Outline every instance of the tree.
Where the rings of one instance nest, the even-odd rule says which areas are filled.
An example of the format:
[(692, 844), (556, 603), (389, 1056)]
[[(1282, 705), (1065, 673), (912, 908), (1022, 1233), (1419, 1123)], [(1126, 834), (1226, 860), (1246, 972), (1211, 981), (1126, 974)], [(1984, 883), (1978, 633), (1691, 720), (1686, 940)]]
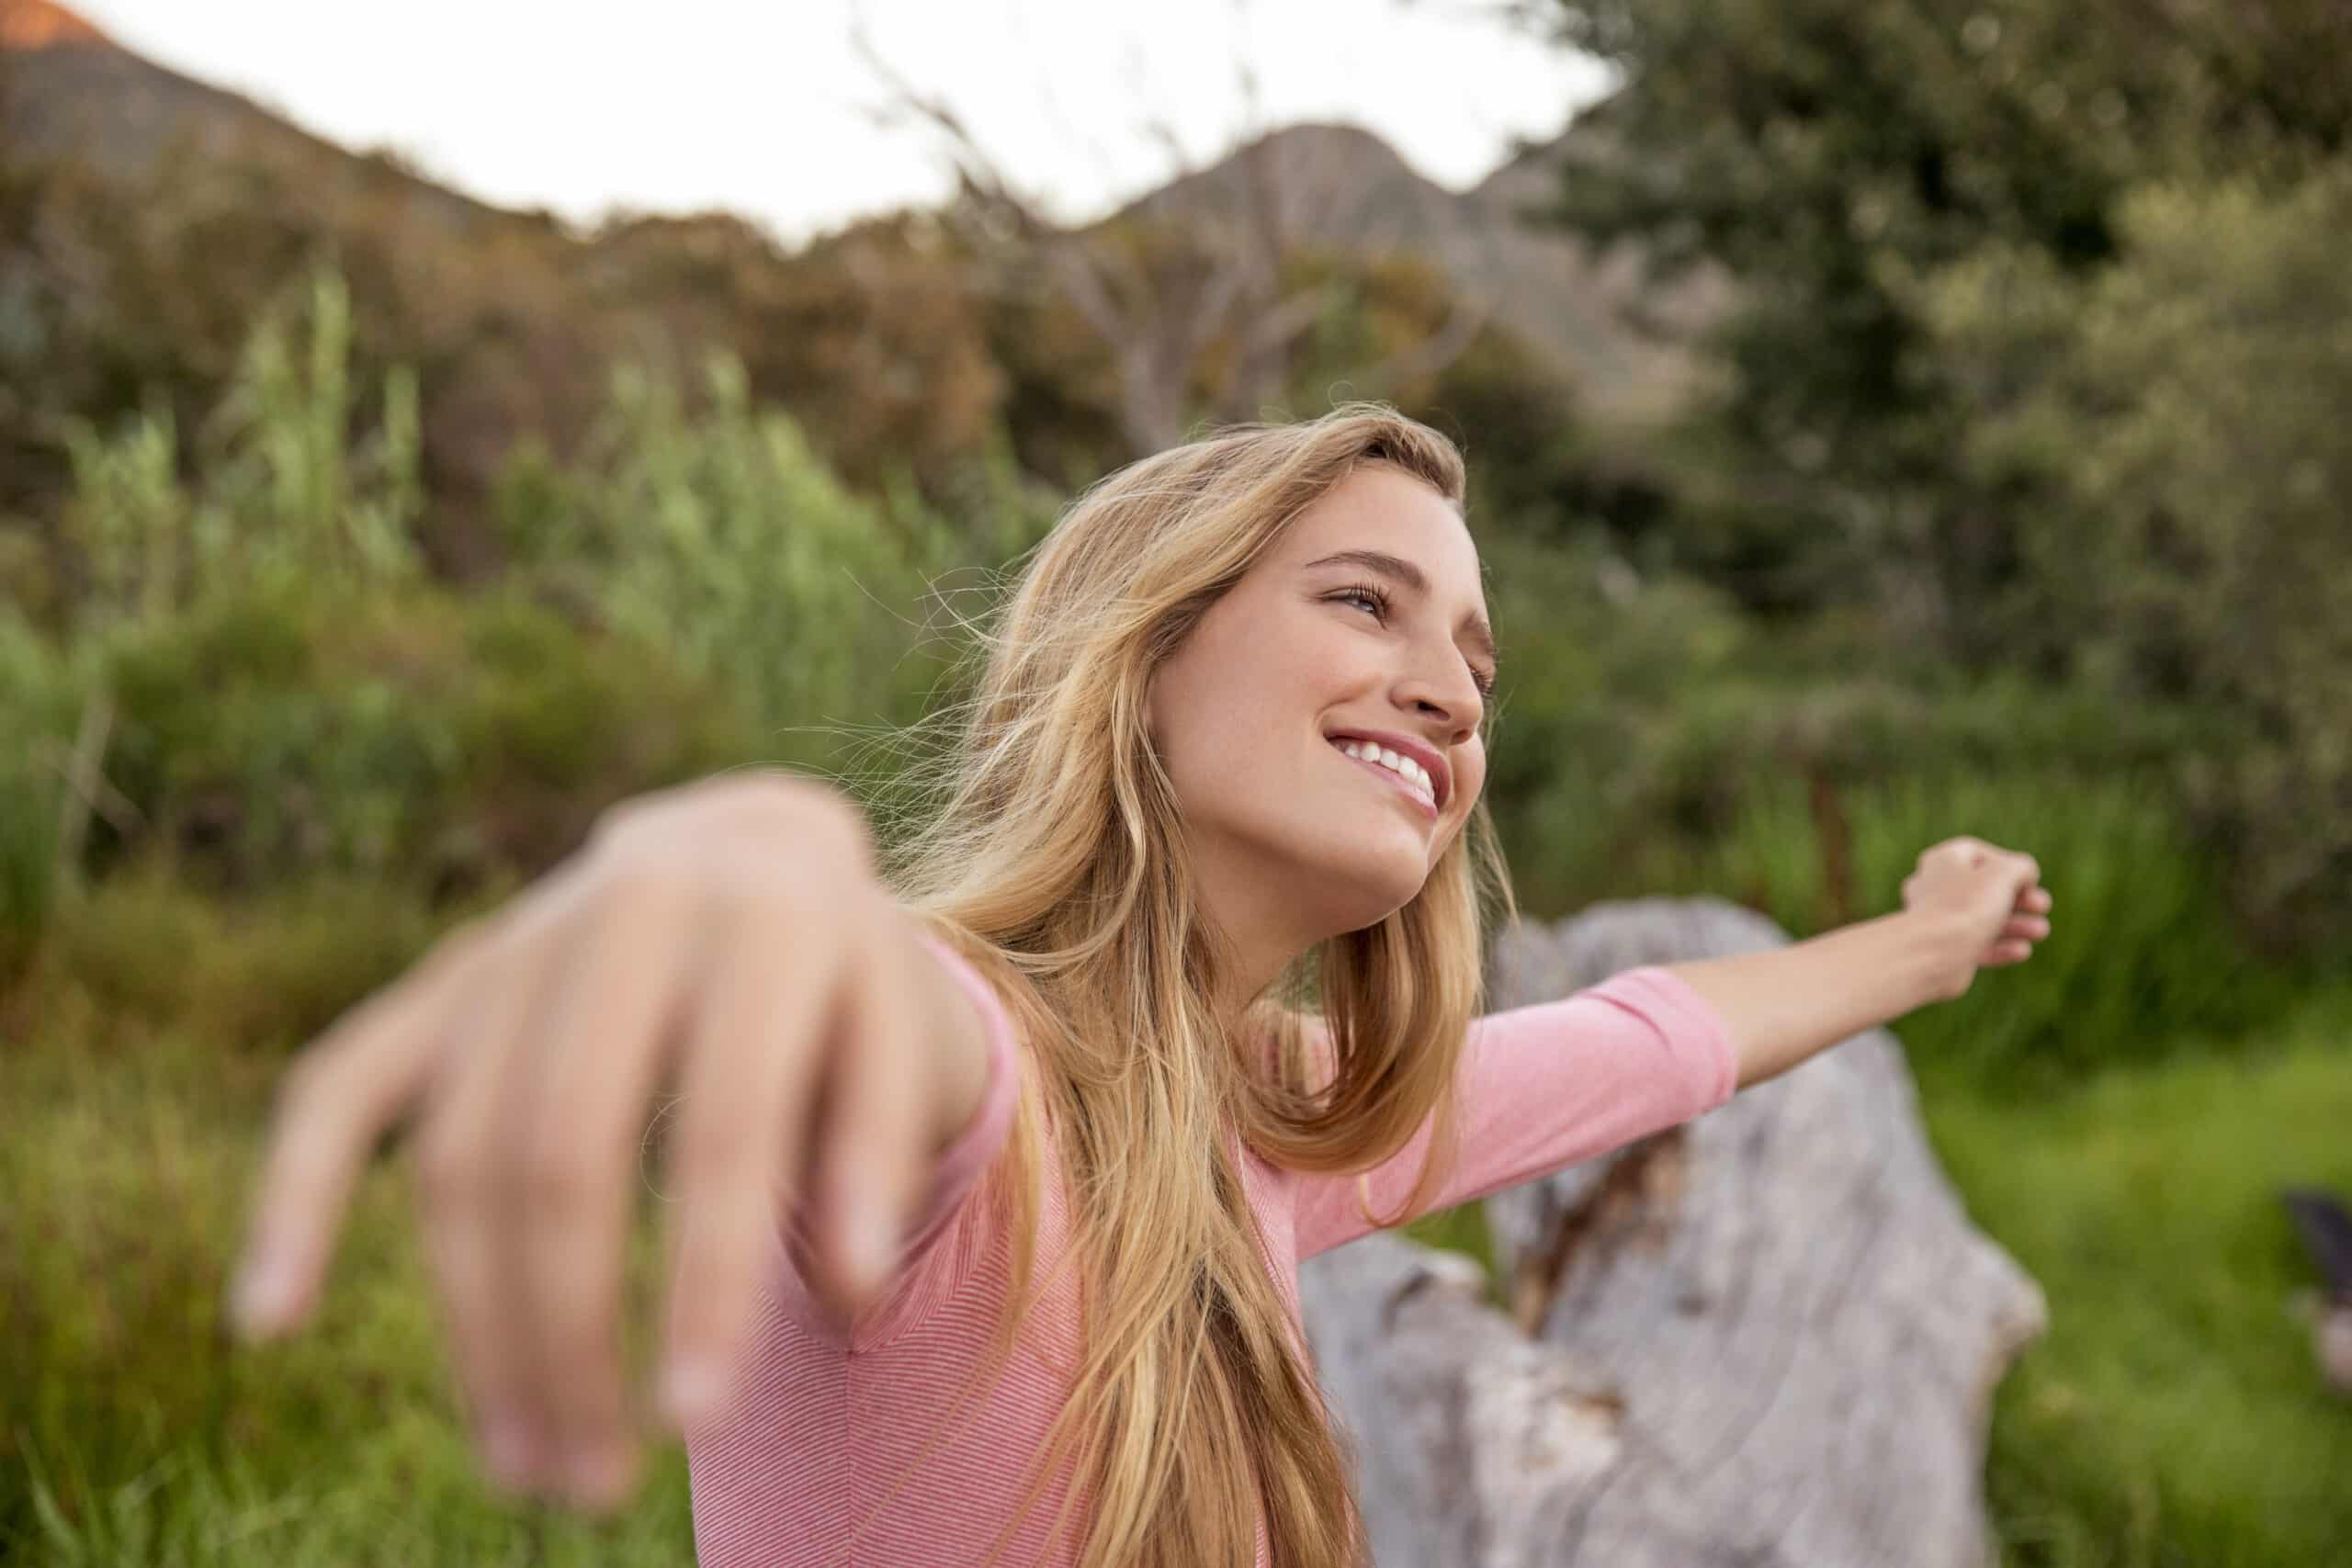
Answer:
[(1520, 9), (1558, 41), (1608, 57), (1625, 73), (1625, 86), (1596, 112), (1564, 185), (1560, 218), (1598, 241), (1637, 238), (1661, 270), (1715, 261), (1738, 277), (1743, 305), (1721, 340), (1731, 389), (1706, 410), (1708, 460), (1686, 495), (1703, 563), (1757, 609), (1789, 611), (1867, 600), (1907, 635), (1978, 665), (2008, 658), (2012, 626), (1994, 612), (2021, 571), (2013, 521), (2019, 497), (1974, 489), (1954, 461), (1973, 415), (1920, 318), (1918, 280), (1992, 243), (2029, 248), (2068, 275), (2094, 272), (2117, 259), (2117, 205), (2142, 181), (2261, 170), (2287, 173), (2342, 149), (2352, 128), (2352, 78), (2332, 66), (2352, 25), (2346, 0), (2260, 0), (2227, 6), (2168, 0), (1538, 0)]
[(2352, 160), (2340, 159), (2279, 192), (2244, 177), (2211, 186), (2143, 187), (2119, 207), (2116, 220), (2126, 259), (2089, 278), (2072, 278), (2031, 249), (1996, 246), (1939, 276), (1918, 302), (1939, 356), (1978, 416), (1954, 458), (1974, 489), (2043, 497), (2014, 523), (2025, 584), (2010, 621), (2067, 640), (2077, 660), (2122, 702), (2188, 702), (2232, 716), (2243, 735), (2228, 751), (2188, 760), (2194, 796), (2222, 838), (2239, 844), (2240, 904), (2274, 940), (2326, 942), (2352, 926), (2352, 750), (2342, 718), (2352, 707), (2352, 541), (2341, 508), (2352, 478), (2341, 412), (2352, 400), (2352, 282), (2341, 263), (2342, 236), (2352, 224)]

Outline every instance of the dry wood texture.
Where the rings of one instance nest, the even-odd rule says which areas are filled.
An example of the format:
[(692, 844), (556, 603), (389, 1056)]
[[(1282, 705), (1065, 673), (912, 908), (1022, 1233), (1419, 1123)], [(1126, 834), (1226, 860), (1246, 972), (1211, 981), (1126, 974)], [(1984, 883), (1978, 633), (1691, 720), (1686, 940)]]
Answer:
[[(1925, 1141), (1900, 1044), (1873, 1029), (1685, 1126), (1487, 1201), (1511, 1310), (1492, 1306), (1475, 1267), (1388, 1235), (1310, 1262), (1303, 1279), (1306, 1320), (1323, 1381), (1357, 1444), (1363, 1503), (1381, 1568), (1589, 1566), (1593, 1568), (1977, 1568), (1988, 1556), (1980, 1488), (1990, 1391), (2046, 1320), (2039, 1287), (1970, 1223)], [(1496, 1007), (1555, 998), (1635, 965), (1784, 944), (1787, 936), (1763, 917), (1717, 899), (1604, 904), (1555, 926), (1521, 924), (1498, 944)]]

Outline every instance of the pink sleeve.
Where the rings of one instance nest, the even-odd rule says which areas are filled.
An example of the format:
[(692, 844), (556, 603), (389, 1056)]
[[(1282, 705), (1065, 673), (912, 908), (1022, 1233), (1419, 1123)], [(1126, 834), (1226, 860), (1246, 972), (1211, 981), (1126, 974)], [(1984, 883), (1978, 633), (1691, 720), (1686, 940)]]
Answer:
[[(911, 1218), (896, 1285), (860, 1315), (854, 1337), (860, 1343), (899, 1333), (950, 1289), (956, 1281), (939, 1277), (945, 1249), (940, 1246), (967, 1198), (1008, 1140), (1018, 1094), (1015, 1033), (1009, 1011), (993, 986), (960, 953), (926, 931), (917, 931), (922, 945), (946, 968), (973, 1004), (981, 1020), (988, 1060), (980, 1103), (962, 1132), (937, 1157), (926, 1193)], [(781, 1304), (807, 1329), (831, 1339), (841, 1332), (808, 1290), (793, 1260), (803, 1228), (797, 1213), (786, 1218), (786, 1264), (777, 1288)]]
[[(1448, 1207), (1553, 1173), (1703, 1113), (1728, 1100), (1737, 1085), (1736, 1052), (1723, 1019), (1694, 989), (1662, 965), (1633, 969), (1560, 999), (1486, 1015), (1472, 1024), (1458, 1073), (1456, 1158), (1430, 1209)], [(1297, 1190), (1296, 1243), (1301, 1258), (1363, 1235), (1374, 1227), (1363, 1209), (1366, 1177), (1373, 1213), (1385, 1217), (1405, 1198), (1419, 1175), (1431, 1130), (1426, 1125), (1399, 1154), (1360, 1176), (1302, 1176)]]
[(961, 1134), (940, 1155), (930, 1189), (913, 1221), (909, 1246), (910, 1258), (920, 1254), (936, 1237), (1007, 1140), (1016, 1100), (1014, 1033), (1009, 1012), (997, 991), (959, 953), (927, 932), (918, 932), (919, 941), (950, 973), (972, 1002), (981, 1020), (987, 1054), (986, 1076), (980, 1103)]

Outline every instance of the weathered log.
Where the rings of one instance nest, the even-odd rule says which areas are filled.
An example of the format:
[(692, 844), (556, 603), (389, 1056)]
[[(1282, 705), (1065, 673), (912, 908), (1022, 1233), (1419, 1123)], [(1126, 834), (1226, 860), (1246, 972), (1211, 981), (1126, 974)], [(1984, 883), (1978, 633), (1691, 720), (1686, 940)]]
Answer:
[[(1872, 1029), (1685, 1126), (1487, 1201), (1512, 1312), (1490, 1306), (1476, 1268), (1393, 1236), (1376, 1236), (1308, 1264), (1301, 1286), (1320, 1376), (1357, 1448), (1360, 1491), (1381, 1568), (1614, 1567), (1978, 1568), (1988, 1557), (1981, 1483), (1990, 1393), (2016, 1353), (2043, 1329), (2046, 1310), (2035, 1282), (1971, 1224), (1927, 1145), (1899, 1043)], [(1777, 946), (1789, 940), (1769, 919), (1718, 899), (1603, 904), (1556, 926), (1521, 925), (1498, 943), (1496, 1006), (1555, 998), (1636, 965)]]

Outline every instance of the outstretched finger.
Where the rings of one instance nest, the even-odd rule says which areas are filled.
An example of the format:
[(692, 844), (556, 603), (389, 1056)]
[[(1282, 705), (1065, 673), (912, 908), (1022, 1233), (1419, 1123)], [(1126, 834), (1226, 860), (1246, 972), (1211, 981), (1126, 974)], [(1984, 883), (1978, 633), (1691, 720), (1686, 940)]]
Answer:
[(506, 1138), (499, 1123), (505, 1080), (515, 1065), (514, 1043), (537, 1004), (552, 965), (554, 932), (509, 933), (500, 963), (462, 989), (446, 1026), (445, 1066), (412, 1143), (425, 1257), (435, 1285), (467, 1416), (494, 1477), (518, 1492), (544, 1480), (545, 1439), (536, 1425), (527, 1376), (528, 1347), (514, 1337), (522, 1329), (511, 1303), (503, 1298), (502, 1235), (494, 1213)]
[(621, 1335), (625, 1254), (647, 1109), (673, 1042), (702, 897), (683, 875), (657, 872), (607, 886), (566, 942), (518, 1047), (515, 1068), (502, 1084), (499, 1120), (512, 1147), (492, 1213), (501, 1232), (502, 1302), (520, 1316), (518, 1341), (526, 1347), (532, 1416), (555, 1476), (575, 1505), (599, 1510), (617, 1505), (632, 1488), (639, 1459), (628, 1404)]
[(361, 1001), (303, 1052), (282, 1080), (245, 1246), (234, 1272), (230, 1302), (232, 1320), (244, 1337), (260, 1339), (298, 1326), (313, 1307), (354, 1185), (382, 1135), (417, 1100), (433, 1072), (442, 1019), (486, 947), (484, 930), (469, 926), (445, 938), (411, 976)]
[(715, 938), (688, 1029), (666, 1168), (674, 1201), (669, 1231), (669, 1299), (661, 1399), (664, 1415), (679, 1428), (718, 1416), (724, 1403), (756, 1307), (758, 1281), (778, 1256), (785, 1220), (791, 1213), (823, 1055), (839, 1038), (842, 942), (835, 928), (780, 904), (740, 911)]
[(893, 911), (858, 948), (848, 1010), (849, 1040), (830, 1057), (820, 1145), (814, 1152), (815, 1188), (806, 1207), (815, 1217), (814, 1263), (823, 1292), (844, 1315), (861, 1309), (882, 1288), (896, 1265), (905, 1226), (929, 1166), (928, 1086), (921, 1079), (925, 1019), (915, 999), (922, 992), (912, 964), (931, 962)]

